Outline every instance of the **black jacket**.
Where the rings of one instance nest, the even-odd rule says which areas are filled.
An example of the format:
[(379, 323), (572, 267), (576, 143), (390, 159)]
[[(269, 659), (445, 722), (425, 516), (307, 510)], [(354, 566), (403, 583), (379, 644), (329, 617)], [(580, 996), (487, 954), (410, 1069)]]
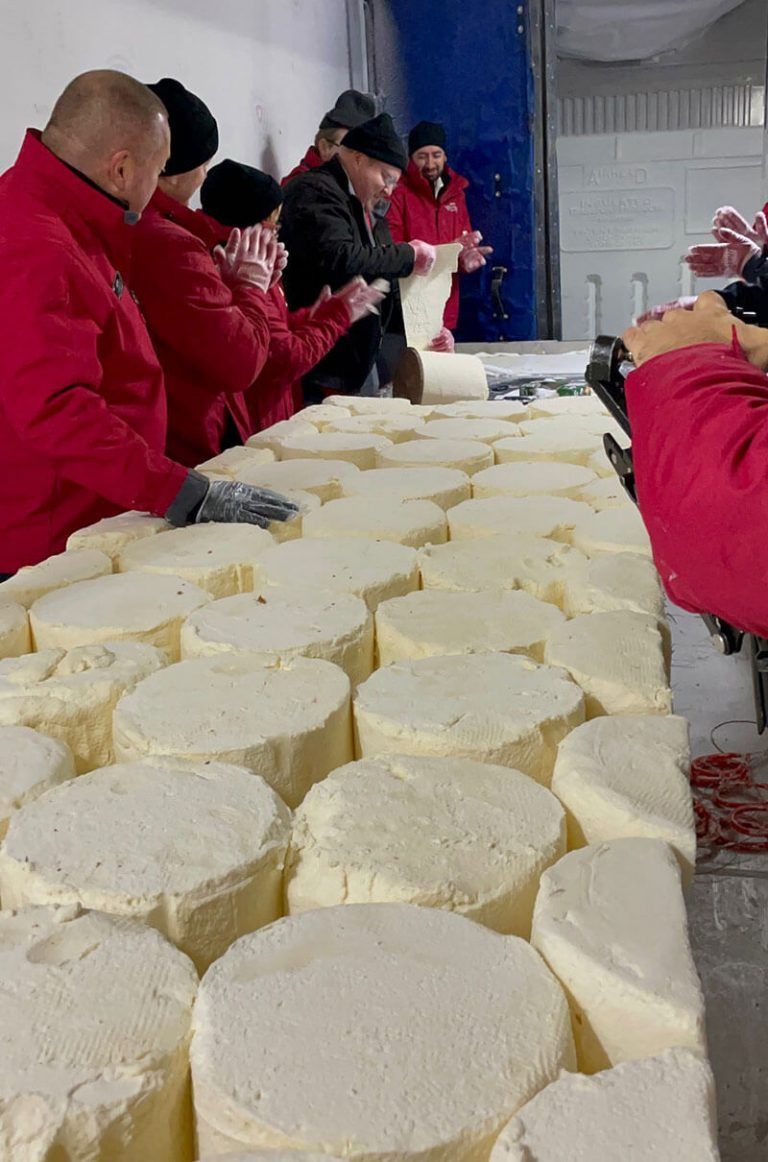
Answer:
[(749, 323), (763, 327), (768, 327), (768, 254), (764, 253), (747, 262), (742, 275), (744, 281), (732, 283), (718, 292), (724, 298), (729, 310)]
[[(286, 188), (281, 221), (281, 239), (288, 248), (290, 258), (283, 279), (289, 307), (294, 310), (312, 305), (326, 283), (334, 292), (358, 274), (369, 282), (377, 278), (394, 280), (411, 274), (414, 263), (413, 249), (407, 244), (392, 244), (385, 221), (377, 219), (372, 240), (367, 227), (362, 204), (350, 191), (348, 178), (339, 160), (335, 158), (328, 163), (294, 179)], [(303, 380), (309, 395), (318, 390), (345, 393), (357, 393), (372, 369), (380, 350), (383, 331), (400, 331), (402, 326), (397, 283), (393, 281), (392, 291), (383, 304), (381, 316), (371, 315), (355, 324), (330, 352)]]

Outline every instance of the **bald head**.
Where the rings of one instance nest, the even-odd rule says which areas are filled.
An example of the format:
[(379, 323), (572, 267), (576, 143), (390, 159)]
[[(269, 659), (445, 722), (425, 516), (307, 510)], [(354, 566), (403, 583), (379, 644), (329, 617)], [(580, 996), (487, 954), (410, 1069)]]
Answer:
[(80, 75), (69, 84), (58, 99), (42, 136), (42, 141), (55, 155), (87, 176), (108, 193), (140, 212), (149, 200), (168, 156), (170, 141), (166, 111), (161, 101), (144, 85), (126, 74), (111, 70), (95, 70)]

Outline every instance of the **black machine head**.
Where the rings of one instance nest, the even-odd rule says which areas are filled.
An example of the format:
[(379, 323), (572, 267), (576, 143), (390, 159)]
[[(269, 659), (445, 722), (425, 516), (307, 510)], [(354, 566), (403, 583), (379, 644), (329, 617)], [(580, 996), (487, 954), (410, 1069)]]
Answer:
[(592, 345), (587, 368), (585, 374), (586, 382), (626, 433), (631, 434), (627, 410), (625, 392), (625, 376), (631, 368), (631, 358), (621, 338), (606, 336), (599, 336)]

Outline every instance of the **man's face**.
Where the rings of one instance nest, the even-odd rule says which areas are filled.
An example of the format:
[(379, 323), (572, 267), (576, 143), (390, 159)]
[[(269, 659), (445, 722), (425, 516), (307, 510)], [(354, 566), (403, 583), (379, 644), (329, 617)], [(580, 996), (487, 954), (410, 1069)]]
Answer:
[(381, 200), (388, 200), (401, 177), (401, 171), (397, 168), (379, 160), (370, 158), (361, 154), (354, 154), (355, 166), (352, 179), (356, 195), (365, 206), (370, 208)]
[(412, 160), (419, 171), (432, 185), (442, 176), (447, 160), (444, 150), (436, 146), (430, 146), (417, 150), (412, 156)]

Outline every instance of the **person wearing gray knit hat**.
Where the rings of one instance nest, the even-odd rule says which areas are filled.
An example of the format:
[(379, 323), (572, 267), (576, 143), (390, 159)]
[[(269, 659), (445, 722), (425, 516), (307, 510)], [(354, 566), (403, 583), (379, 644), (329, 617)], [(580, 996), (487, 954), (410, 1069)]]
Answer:
[(307, 151), (304, 157), (290, 173), (282, 179), (281, 185), (285, 186), (292, 179), (324, 164), (334, 156), (348, 132), (374, 117), (376, 112), (376, 101), (374, 95), (351, 89), (343, 92), (339, 95), (333, 107), (322, 118), (313, 144)]

